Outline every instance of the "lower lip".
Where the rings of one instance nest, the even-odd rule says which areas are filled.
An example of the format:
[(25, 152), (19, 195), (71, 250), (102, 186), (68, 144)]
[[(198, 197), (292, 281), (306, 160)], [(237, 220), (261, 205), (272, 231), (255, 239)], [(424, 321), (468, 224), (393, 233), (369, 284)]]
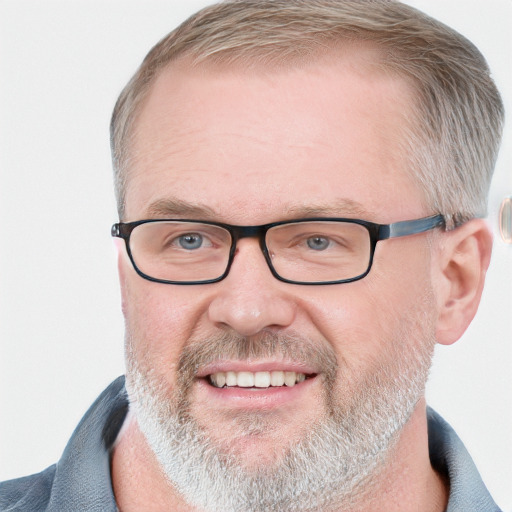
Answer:
[(265, 388), (253, 388), (231, 387), (218, 388), (211, 385), (204, 379), (199, 379), (196, 383), (198, 387), (197, 390), (205, 399), (205, 403), (214, 403), (214, 408), (254, 410), (266, 410), (282, 407), (296, 401), (304, 399), (304, 394), (309, 392), (310, 389), (315, 386), (318, 378), (315, 376), (293, 386), (280, 386)]

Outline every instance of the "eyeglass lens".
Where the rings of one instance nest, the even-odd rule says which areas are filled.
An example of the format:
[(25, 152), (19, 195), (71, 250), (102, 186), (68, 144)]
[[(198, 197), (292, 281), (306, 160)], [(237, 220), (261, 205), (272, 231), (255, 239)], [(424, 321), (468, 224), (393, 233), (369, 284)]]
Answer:
[[(307, 221), (274, 226), (267, 231), (265, 241), (272, 267), (279, 276), (290, 281), (307, 282), (327, 282), (354, 278), (366, 272), (369, 266), (371, 247), (369, 232), (364, 226), (355, 223), (327, 221)], [(130, 249), (135, 264), (142, 273), (157, 280), (182, 282), (215, 280), (223, 275), (228, 265), (232, 239), (230, 232), (223, 227), (195, 222), (163, 221), (142, 224), (133, 229), (130, 239)]]

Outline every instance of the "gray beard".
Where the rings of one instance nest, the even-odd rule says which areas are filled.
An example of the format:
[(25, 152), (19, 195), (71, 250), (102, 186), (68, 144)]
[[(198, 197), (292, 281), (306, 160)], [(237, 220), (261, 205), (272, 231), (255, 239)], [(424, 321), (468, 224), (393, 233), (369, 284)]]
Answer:
[[(235, 335), (226, 335), (207, 341), (203, 339), (192, 342), (185, 350), (178, 367), (179, 382), (172, 394), (133, 358), (131, 341), (128, 337), (128, 360), (127, 387), (132, 407), (140, 428), (170, 483), (187, 502), (205, 512), (299, 512), (348, 510), (365, 496), (386, 462), (388, 455), (424, 392), (433, 353), (432, 323), (419, 312), (401, 331), (391, 344), (387, 363), (377, 365), (365, 375), (350, 375), (339, 368), (332, 349), (298, 337), (267, 334), (249, 340)], [(207, 430), (192, 417), (188, 393), (198, 363), (206, 363), (225, 355), (243, 358), (272, 354), (283, 354), (295, 360), (315, 358), (323, 363), (326, 413), (314, 423), (299, 443), (289, 445), (283, 455), (254, 469), (247, 469), (234, 453), (210, 439)], [(239, 421), (239, 430), (248, 434), (253, 420), (254, 432), (265, 430), (264, 422), (258, 423), (257, 415), (249, 415)], [(333, 391), (346, 387), (347, 382), (353, 391), (349, 398)]]

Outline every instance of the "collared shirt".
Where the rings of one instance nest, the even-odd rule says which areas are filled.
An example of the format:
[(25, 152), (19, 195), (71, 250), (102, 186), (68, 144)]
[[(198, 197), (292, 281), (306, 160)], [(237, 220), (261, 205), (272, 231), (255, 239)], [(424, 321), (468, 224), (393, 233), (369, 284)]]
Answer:
[[(80, 422), (67, 445), (60, 460), (56, 464), (37, 474), (0, 483), (0, 511), (25, 512), (118, 512), (112, 488), (110, 469), (110, 452), (128, 411), (128, 401), (124, 385), (124, 377), (119, 377), (97, 399)], [(450, 491), (447, 512), (501, 512), (486, 489), (470, 456), (453, 429), (433, 410), (428, 409), (429, 452), (433, 467), (449, 479)]]

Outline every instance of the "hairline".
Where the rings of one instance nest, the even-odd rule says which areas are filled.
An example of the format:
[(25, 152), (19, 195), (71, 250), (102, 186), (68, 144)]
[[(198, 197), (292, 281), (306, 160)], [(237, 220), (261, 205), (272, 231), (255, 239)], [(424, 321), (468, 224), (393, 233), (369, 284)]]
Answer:
[[(264, 73), (273, 74), (281, 72), (291, 71), (309, 66), (310, 62), (315, 65), (322, 64), (329, 65), (329, 59), (338, 57), (341, 52), (359, 52), (362, 48), (371, 50), (376, 58), (357, 62), (358, 69), (383, 75), (393, 76), (401, 80), (410, 87), (412, 93), (408, 101), (408, 111), (398, 139), (402, 143), (398, 150), (406, 153), (407, 139), (415, 137), (417, 131), (421, 137), (419, 122), (421, 111), (421, 103), (415, 98), (420, 89), (419, 81), (402, 71), (390, 65), (384, 57), (386, 48), (377, 42), (369, 39), (359, 38), (333, 38), (325, 45), (303, 58), (275, 58), (270, 62), (265, 61), (265, 54), (257, 51), (252, 55), (237, 55), (236, 49), (231, 53), (222, 56), (196, 55), (192, 52), (182, 53), (170, 59), (153, 73), (150, 80), (146, 81), (132, 104), (129, 122), (125, 124), (125, 132), (122, 138), (124, 159), (121, 163), (122, 168), (118, 172), (123, 176), (122, 193), (119, 212), (121, 220), (125, 213), (127, 184), (132, 170), (132, 160), (131, 151), (134, 147), (138, 121), (157, 81), (166, 73), (174, 69), (178, 74), (189, 69), (221, 73), (226, 70), (240, 74)], [(424, 206), (428, 208), (428, 201), (426, 195), (415, 178), (415, 173), (411, 173), (413, 180), (418, 187), (425, 202)]]
[(461, 223), (475, 216), (484, 216), (487, 211), (487, 195), (503, 129), (503, 102), (492, 80), (486, 60), (473, 44), (451, 28), (412, 7), (394, 0), (343, 0), (316, 0), (310, 4), (308, 0), (227, 0), (199, 11), (167, 36), (151, 50), (139, 69), (122, 92), (114, 110), (111, 125), (111, 140), (119, 214), (123, 215), (127, 177), (124, 170), (130, 168), (126, 150), (132, 142), (126, 134), (133, 135), (133, 128), (154, 82), (162, 72), (178, 60), (187, 58), (192, 65), (224, 66), (251, 69), (263, 68), (268, 72), (278, 67), (303, 66), (330, 47), (345, 45), (349, 42), (369, 42), (381, 50), (380, 65), (382, 69), (408, 79), (417, 93), (415, 103), (404, 116), (409, 121), (406, 126), (408, 133), (401, 140), (403, 154), (407, 155), (412, 176), (423, 192), (429, 211), (449, 216), (448, 225)]

